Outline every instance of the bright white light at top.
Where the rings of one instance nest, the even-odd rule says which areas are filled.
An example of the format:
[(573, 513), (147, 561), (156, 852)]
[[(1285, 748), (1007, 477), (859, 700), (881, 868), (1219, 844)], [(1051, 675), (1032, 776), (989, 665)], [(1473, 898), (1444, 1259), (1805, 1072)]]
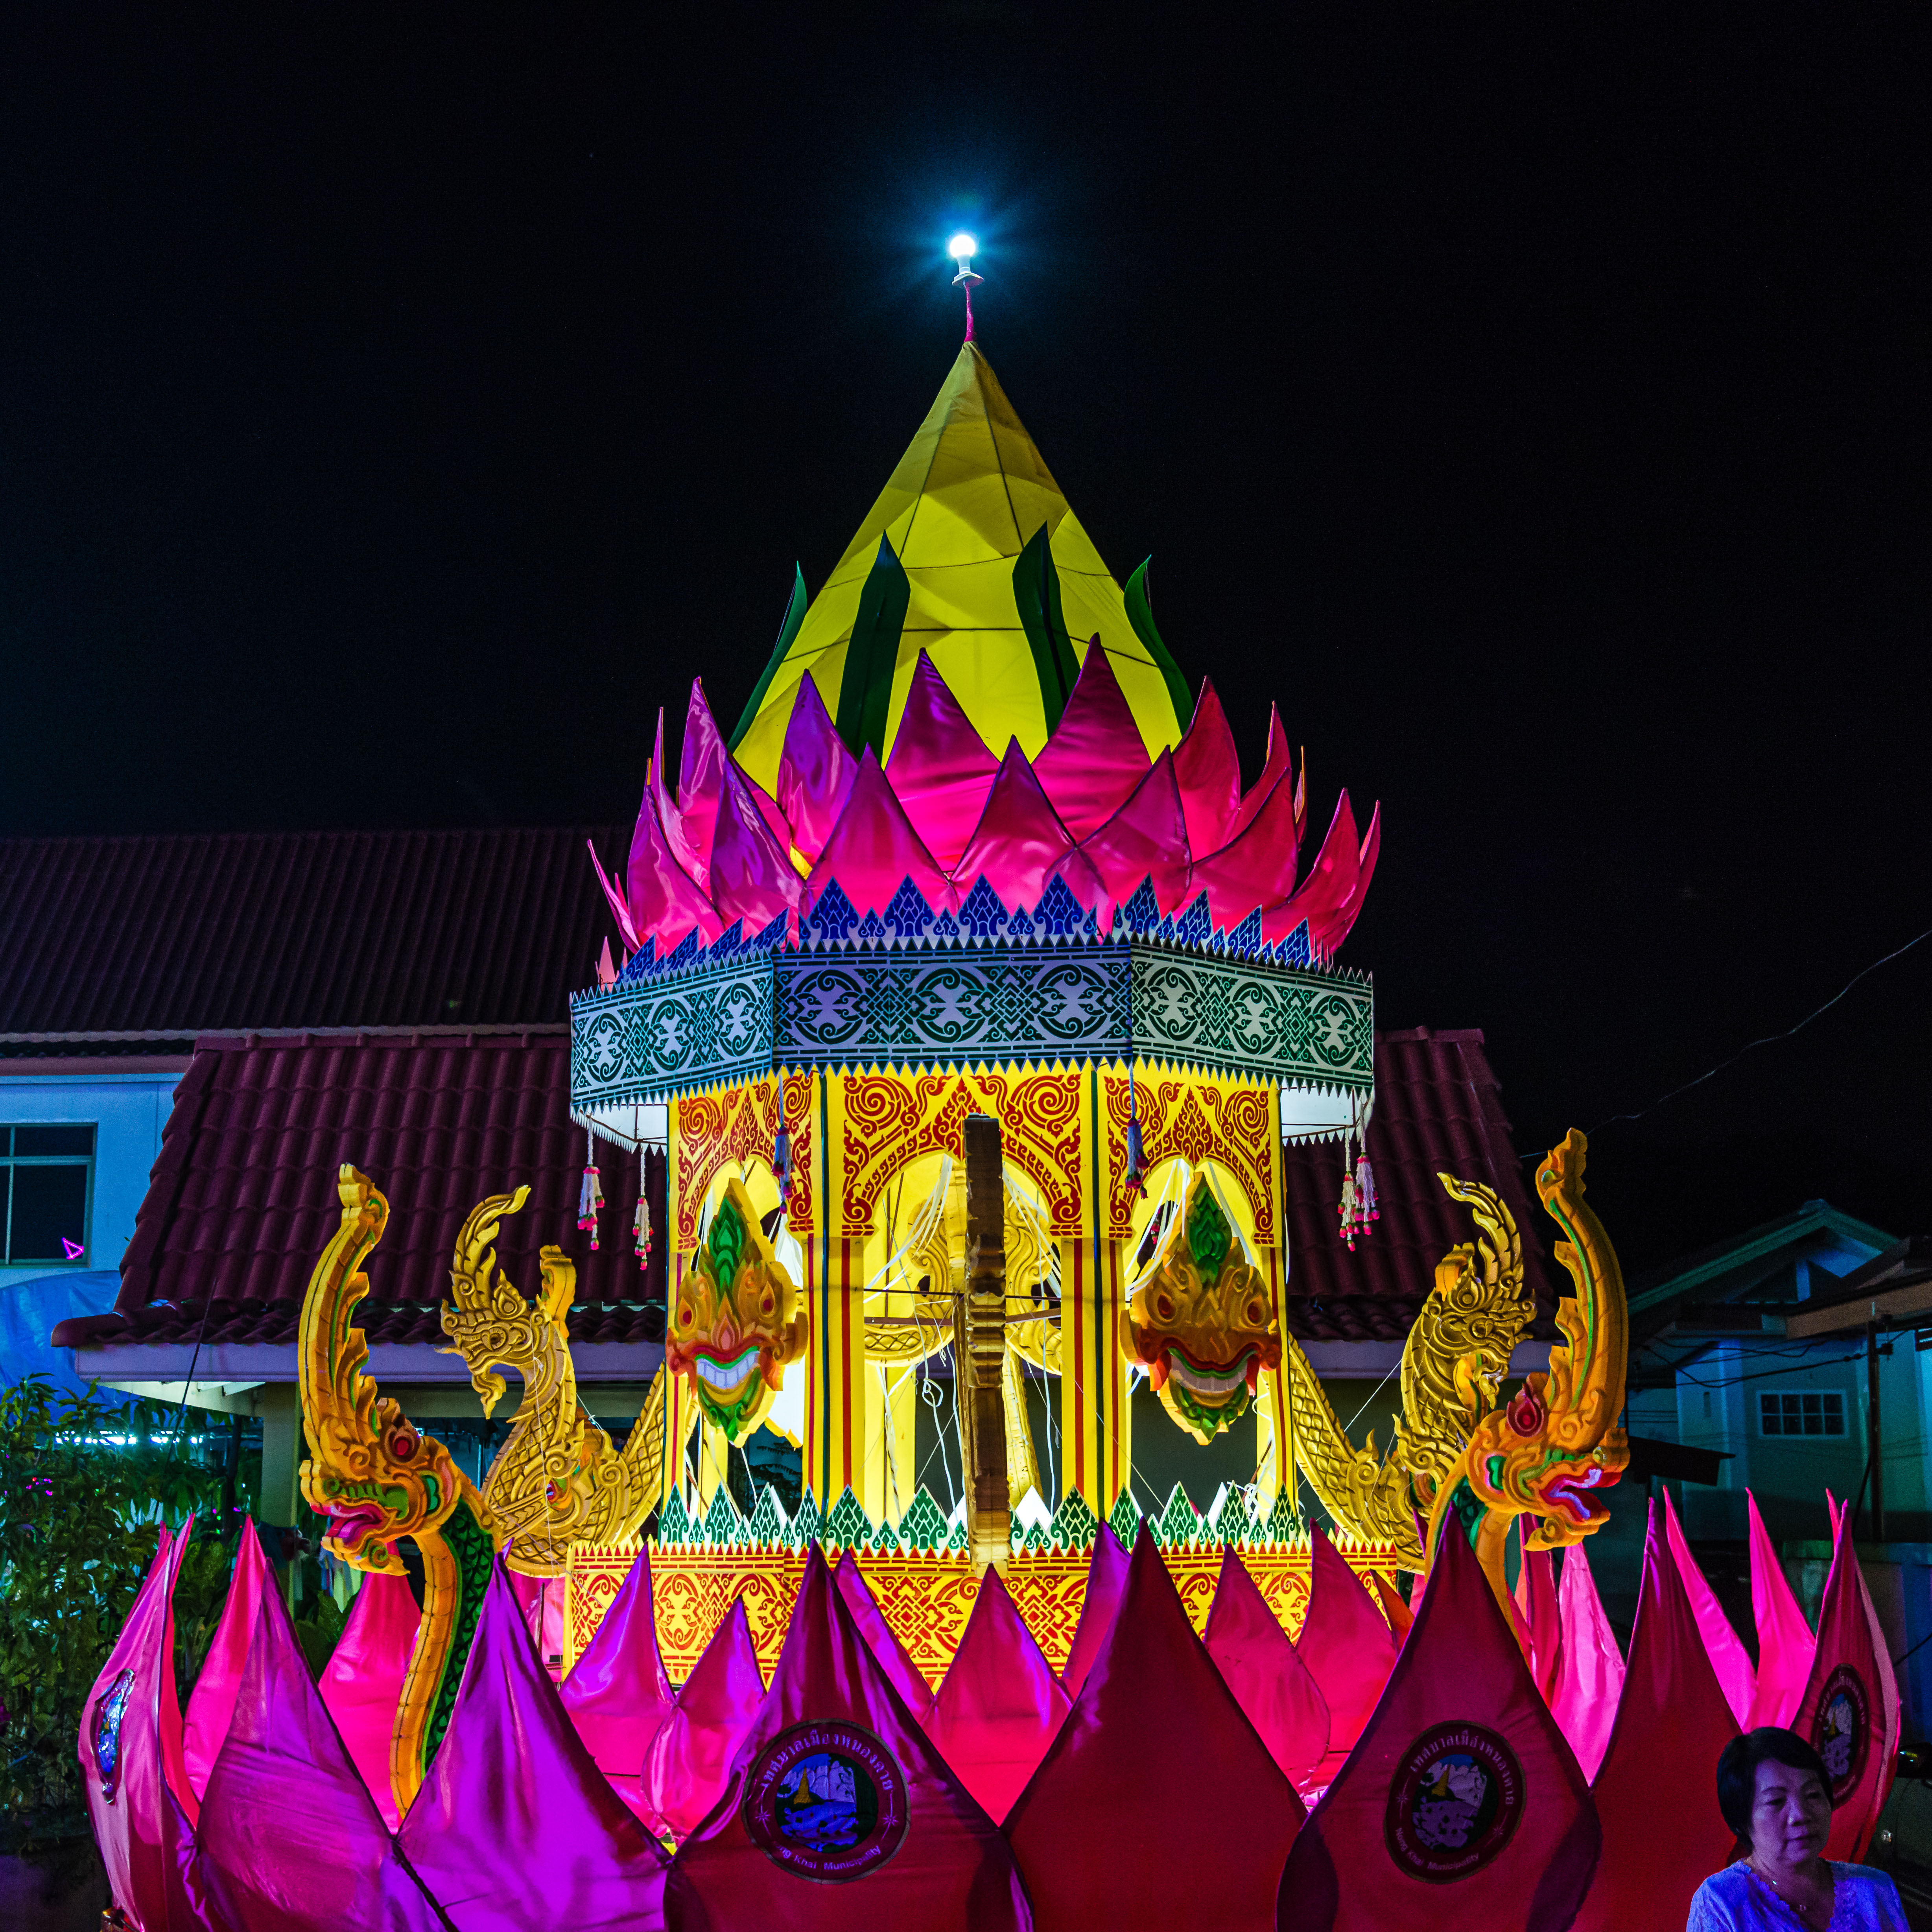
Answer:
[(970, 258), (977, 252), (976, 238), (970, 233), (962, 232), (952, 237), (948, 244), (948, 251), (951, 257), (956, 261), (963, 262)]

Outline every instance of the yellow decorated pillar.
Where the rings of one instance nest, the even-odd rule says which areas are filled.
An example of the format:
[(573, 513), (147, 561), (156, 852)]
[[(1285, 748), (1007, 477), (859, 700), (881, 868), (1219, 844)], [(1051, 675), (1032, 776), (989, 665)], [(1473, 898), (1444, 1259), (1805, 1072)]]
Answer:
[[(806, 1403), (806, 1442), (804, 1474), (823, 1511), (830, 1511), (847, 1487), (864, 1496), (868, 1409), (863, 1309), (866, 1243), (851, 1237), (827, 1233), (820, 1241), (817, 1277), (810, 1292), (812, 1323)], [(829, 1208), (825, 1220), (836, 1224), (837, 1209)]]

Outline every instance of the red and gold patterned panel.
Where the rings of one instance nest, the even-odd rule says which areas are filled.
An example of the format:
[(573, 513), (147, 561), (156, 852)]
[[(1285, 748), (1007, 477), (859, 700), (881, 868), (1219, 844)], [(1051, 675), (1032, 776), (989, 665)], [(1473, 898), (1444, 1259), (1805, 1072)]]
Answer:
[[(1136, 1071), (1131, 1099), (1138, 1108), (1145, 1157), (1150, 1168), (1176, 1156), (1196, 1166), (1210, 1157), (1236, 1180), (1245, 1200), (1258, 1244), (1267, 1250), (1276, 1240), (1273, 1103), (1269, 1088), (1191, 1076)], [(1125, 1072), (1100, 1072), (1108, 1236), (1124, 1240), (1132, 1234), (1132, 1206), (1126, 1185), (1128, 1124), (1130, 1117), (1130, 1082)]]
[[(670, 1147), (673, 1251), (686, 1256), (698, 1246), (698, 1220), (710, 1184), (730, 1162), (771, 1162), (778, 1123), (779, 1078), (683, 1096), (674, 1103)], [(812, 1077), (796, 1073), (782, 1078), (784, 1122), (790, 1132), (794, 1187), (788, 1214), (788, 1227), (802, 1240), (814, 1232)]]

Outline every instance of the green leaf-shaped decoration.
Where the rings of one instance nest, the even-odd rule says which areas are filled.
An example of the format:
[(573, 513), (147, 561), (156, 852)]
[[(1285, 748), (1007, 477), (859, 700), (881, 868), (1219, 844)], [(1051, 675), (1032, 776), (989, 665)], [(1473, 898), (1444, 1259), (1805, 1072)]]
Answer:
[(1034, 658), (1047, 728), (1050, 734), (1058, 725), (1078, 676), (1078, 668), (1062, 608), (1060, 588), (1046, 524), (1043, 522), (1016, 560), (1012, 578), (1016, 608)]
[(1302, 1534), (1305, 1527), (1294, 1510), (1288, 1491), (1285, 1488), (1277, 1491), (1276, 1499), (1261, 1533), (1262, 1539), (1271, 1544), (1286, 1545)]
[(728, 1193), (722, 1198), (713, 1217), (707, 1241), (711, 1272), (719, 1288), (728, 1294), (734, 1282), (749, 1236), (744, 1222)]
[(812, 1490), (808, 1486), (803, 1492), (799, 1510), (792, 1519), (787, 1540), (787, 1546), (804, 1550), (820, 1539), (821, 1521), (820, 1512)]
[(1108, 1523), (1118, 1541), (1126, 1548), (1132, 1548), (1142, 1520), (1142, 1512), (1129, 1491), (1123, 1489), (1110, 1512)]
[(1056, 1546), (1070, 1551), (1090, 1548), (1097, 1532), (1097, 1521), (1083, 1494), (1078, 1490), (1070, 1488), (1063, 1497), (1052, 1522), (1052, 1539)]
[(843, 1491), (825, 1522), (821, 1539), (848, 1548), (862, 1549), (869, 1546), (874, 1534), (874, 1525), (848, 1485)]
[(882, 535), (875, 561), (863, 587), (847, 650), (835, 723), (838, 734), (856, 758), (868, 743), (883, 764), (886, 721), (899, 645), (910, 600), (910, 580), (889, 542)]
[(1198, 1539), (1202, 1521), (1182, 1486), (1177, 1482), (1154, 1532), (1157, 1540), (1164, 1548), (1177, 1549), (1188, 1547)]
[(1214, 1284), (1233, 1241), (1231, 1229), (1205, 1181), (1198, 1184), (1187, 1206), (1186, 1229), (1191, 1252), (1204, 1285)]
[(946, 1516), (922, 1484), (902, 1517), (899, 1529), (908, 1549), (928, 1553), (944, 1546), (946, 1530)]
[(774, 1548), (783, 1546), (788, 1540), (788, 1526), (782, 1504), (778, 1502), (776, 1492), (769, 1483), (760, 1486), (754, 1509), (746, 1528), (747, 1540), (757, 1546)]
[(755, 685), (729, 742), (734, 751), (753, 723), (770, 685), (796, 636), (806, 615), (808, 602), (801, 567), (795, 565), (795, 580), (787, 610), (771, 658)]
[(731, 1548), (740, 1542), (742, 1521), (728, 1488), (722, 1484), (716, 1491), (704, 1522), (704, 1540), (717, 1548)]
[(688, 1520), (681, 1492), (675, 1489), (659, 1512), (657, 1541), (665, 1547), (680, 1546), (690, 1539)]
[(1162, 674), (1174, 706), (1178, 724), (1184, 732), (1188, 728), (1192, 716), (1192, 704), (1184, 678), (1156, 628), (1151, 612), (1148, 577), (1151, 560), (1150, 556), (1132, 573), (1124, 587), (1124, 602), (1130, 623)]

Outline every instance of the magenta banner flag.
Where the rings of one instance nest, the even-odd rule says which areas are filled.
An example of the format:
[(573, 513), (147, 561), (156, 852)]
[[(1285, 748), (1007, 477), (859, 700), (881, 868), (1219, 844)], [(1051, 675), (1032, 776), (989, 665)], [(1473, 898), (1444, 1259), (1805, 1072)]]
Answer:
[(527, 1932), (531, 1927), (568, 1927), (572, 1932), (662, 1927), (668, 1863), (663, 1850), (602, 1777), (570, 1720), (537, 1654), (500, 1558), (496, 1560), (450, 1720), (424, 1781), (404, 1819), (398, 1840), (406, 1858), (460, 1932)]
[(1649, 1510), (1643, 1573), (1628, 1662), (1612, 1735), (1592, 1789), (1604, 1831), (1604, 1852), (1597, 1878), (1575, 1922), (1580, 1932), (1683, 1932), (1692, 1895), (1703, 1880), (1730, 1862), (1734, 1836), (1718, 1810), (1714, 1780), (1718, 1758), (1738, 1729), (1711, 1662), (1676, 1561), (1667, 1549), (1653, 1503)]
[(406, 1865), (316, 1690), (279, 1594), (272, 1586), (257, 1593), (256, 1618), (221, 1748), (210, 1773), (198, 1834), (199, 1858), (212, 1900), (238, 1932), (443, 1932), (448, 1923)]
[(1310, 1523), (1310, 1604), (1296, 1642), (1297, 1652), (1323, 1694), (1329, 1712), (1328, 1773), (1330, 1776), (1359, 1736), (1388, 1680), (1396, 1655), (1394, 1636), (1367, 1592), (1317, 1525)]
[(190, 1786), (196, 1799), (202, 1798), (233, 1711), (265, 1588), (273, 1592), (273, 1577), (251, 1520), (244, 1516), (228, 1596), (188, 1704), (184, 1730), (183, 1755)]
[(173, 1668), (172, 1589), (193, 1532), (192, 1516), (170, 1541), (164, 1532), (158, 1554), (85, 1707), (78, 1747), (88, 1810), (116, 1902), (140, 1932), (194, 1932), (209, 1924), (194, 1863), (194, 1798), (185, 1771)]
[(1091, 1552), (1080, 1616), (1066, 1664), (1060, 1673), (1061, 1683), (1070, 1701), (1078, 1697), (1093, 1664), (1106, 1642), (1125, 1589), (1129, 1564), (1128, 1556), (1109, 1527), (1103, 1523), (1098, 1527)]
[(1850, 1511), (1840, 1511), (1832, 1567), (1822, 1599), (1815, 1652), (1810, 1672), (1790, 1726), (1819, 1751), (1829, 1778), (1834, 1816), (1824, 1855), (1828, 1860), (1862, 1860), (1891, 1786), (1899, 1732), (1899, 1702), (1890, 1658), (1856, 1556)]
[(749, 1932), (764, 1927), (808, 1932), (848, 1932), (856, 1925), (898, 1932), (1021, 1932), (1033, 1923), (1012, 1856), (998, 1829), (930, 1742), (867, 1643), (814, 1544), (770, 1688), (718, 1804), (676, 1855), (678, 1916), (681, 1931)]
[(1749, 1726), (1756, 1699), (1756, 1673), (1746, 1648), (1736, 1634), (1690, 1549), (1666, 1485), (1663, 1494), (1666, 1538), (1715, 1672), (1739, 1729)]
[(871, 1648), (874, 1655), (916, 1718), (924, 1720), (933, 1702), (933, 1690), (888, 1623), (849, 1548), (841, 1556), (835, 1575), (836, 1586), (854, 1622)]
[(1529, 1517), (1517, 1518), (1520, 1564), (1514, 1596), (1523, 1631), (1528, 1637), (1528, 1656), (1532, 1676), (1547, 1701), (1552, 1696), (1560, 1665), (1561, 1623), (1552, 1556), (1549, 1551), (1532, 1550), (1526, 1546)]
[(1753, 1609), (1759, 1647), (1756, 1694), (1749, 1726), (1790, 1726), (1811, 1673), (1816, 1640), (1794, 1595), (1752, 1494), (1747, 1491)]
[(650, 1552), (647, 1546), (640, 1549), (638, 1558), (591, 1640), (561, 1688), (562, 1702), (598, 1766), (630, 1808), (657, 1834), (665, 1829), (664, 1822), (644, 1798), (641, 1772), (650, 1744), (675, 1707), (676, 1700), (663, 1664), (656, 1633)]
[(681, 1839), (695, 1829), (716, 1804), (729, 1781), (731, 1764), (757, 1716), (766, 1692), (742, 1599), (736, 1599), (677, 1695), (676, 1706), (651, 1742), (642, 1766), (641, 1790), (645, 1808), (671, 1837)]
[(408, 1667), (422, 1619), (407, 1578), (400, 1575), (367, 1574), (320, 1682), (320, 1694), (354, 1763), (391, 1832), (400, 1825), (390, 1772), (391, 1742)]
[(1589, 1887), (1601, 1840), (1586, 1780), (1548, 1707), (1454, 1511), (1447, 1512), (1429, 1585), (1388, 1685), (1354, 1750), (1297, 1838), (1281, 1880), (1276, 1922), (1281, 1932), (1384, 1932), (1400, 1927), (1478, 1928), (1492, 1932), (1562, 1932)]
[(991, 1819), (1004, 1820), (1070, 1710), (1069, 1700), (995, 1570), (983, 1571), (974, 1607), (925, 1727), (935, 1745)]
[(1304, 1818), (1303, 1806), (1197, 1637), (1150, 1531), (1142, 1525), (1117, 1616), (1071, 1712), (1005, 1823), (1042, 1932), (1169, 1932), (1180, 1923), (1227, 1932), (1259, 1932), (1272, 1924), (1278, 1874)]
[(1587, 1778), (1594, 1780), (1605, 1754), (1615, 1722), (1625, 1675), (1625, 1663), (1597, 1592), (1582, 1544), (1566, 1549), (1557, 1594), (1562, 1630), (1557, 1678), (1550, 1700), (1552, 1712)]
[(1328, 1747), (1329, 1714), (1322, 1694), (1233, 1547), (1224, 1545), (1216, 1593), (1202, 1639), (1209, 1655), (1280, 1771), (1299, 1788), (1312, 1779)]

